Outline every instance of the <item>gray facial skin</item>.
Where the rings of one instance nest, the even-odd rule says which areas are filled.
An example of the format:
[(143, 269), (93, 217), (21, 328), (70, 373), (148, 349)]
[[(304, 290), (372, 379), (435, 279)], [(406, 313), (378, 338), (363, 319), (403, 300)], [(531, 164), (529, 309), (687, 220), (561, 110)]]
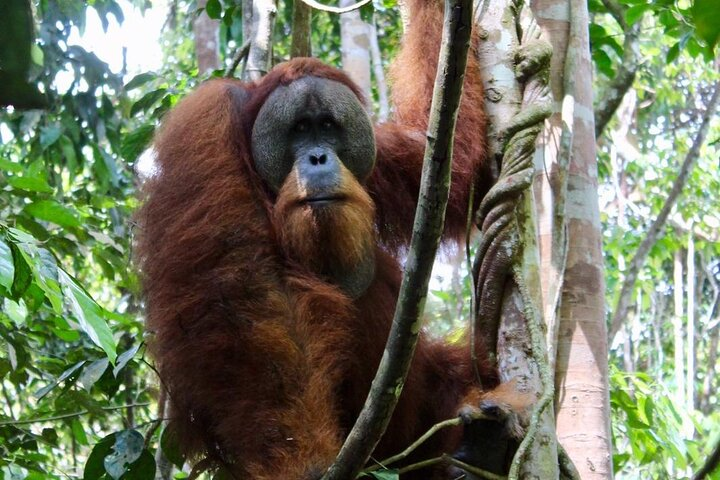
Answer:
[(321, 180), (321, 169), (325, 170), (322, 181), (329, 182), (336, 181), (339, 168), (336, 162), (340, 161), (362, 182), (367, 178), (374, 166), (376, 151), (373, 129), (369, 116), (357, 98), (348, 87), (338, 82), (317, 77), (305, 77), (285, 86), (280, 86), (272, 92), (260, 110), (252, 130), (252, 152), (257, 172), (276, 193), (297, 161), (300, 174), (314, 172), (316, 180)]

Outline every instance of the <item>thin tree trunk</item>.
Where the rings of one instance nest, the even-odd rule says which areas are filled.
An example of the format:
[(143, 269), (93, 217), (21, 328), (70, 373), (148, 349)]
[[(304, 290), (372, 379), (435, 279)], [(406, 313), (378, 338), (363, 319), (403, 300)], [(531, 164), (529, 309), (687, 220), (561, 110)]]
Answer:
[(685, 400), (685, 383), (683, 346), (684, 342), (683, 327), (684, 302), (683, 291), (683, 268), (681, 252), (676, 250), (674, 257), (674, 272), (673, 276), (674, 280), (674, 315), (673, 319), (674, 331), (674, 366), (676, 389), (676, 398), (679, 404), (683, 404)]
[(377, 119), (380, 123), (388, 120), (390, 111), (388, 96), (388, 88), (384, 73), (384, 68), (381, 54), (379, 46), (377, 29), (374, 16), (373, 22), (370, 26), (370, 49), (372, 60), (373, 72), (375, 80), (375, 84), (378, 95), (378, 108)]
[[(219, 43), (219, 21), (210, 18), (204, 10), (193, 22), (193, 28), (195, 44), (195, 49), (198, 66), (198, 71), (201, 75), (205, 75), (219, 68), (220, 64), (218, 51)], [(197, 4), (198, 8), (203, 8), (207, 5), (207, 0), (198, 0)]]
[(251, 35), (251, 43), (248, 55), (247, 66), (244, 73), (244, 79), (249, 80), (256, 81), (266, 74), (272, 66), (272, 45), (271, 41), (275, 23), (276, 9), (274, 0), (254, 0), (252, 3), (252, 25), (250, 29)]
[[(550, 270), (564, 264), (564, 280), (554, 289), (561, 288), (557, 347), (556, 373), (557, 436), (584, 480), (612, 478), (612, 464), (607, 359), (607, 337), (605, 325), (605, 300), (604, 265), (601, 248), (602, 240), (598, 201), (592, 90), (592, 71), (589, 50), (587, 3), (583, 0), (537, 0), (533, 6), (540, 23), (554, 47), (551, 75), (551, 84), (558, 110), (551, 118), (541, 158), (558, 160), (545, 167), (550, 173), (549, 185), (543, 189), (549, 196), (543, 195), (545, 220), (539, 223), (542, 264), (551, 264)], [(562, 246), (565, 242), (567, 246), (566, 261), (553, 260)], [(551, 289), (548, 294), (551, 299), (554, 295)]]
[[(341, 46), (343, 70), (348, 73), (351, 78), (362, 90), (366, 98), (372, 99), (370, 64), (370, 25), (363, 21), (358, 10), (354, 10), (340, 15), (341, 35)], [(346, 7), (354, 4), (357, 0), (340, 0), (339, 7)]]
[(311, 31), (312, 9), (306, 4), (300, 0), (293, 1), (293, 22), (292, 27), (291, 58), (300, 57), (311, 57)]
[(695, 247), (693, 235), (689, 233), (688, 237), (687, 264), (687, 325), (687, 342), (686, 397), (686, 408), (688, 412), (692, 412), (695, 407), (695, 277), (696, 273), (695, 268)]

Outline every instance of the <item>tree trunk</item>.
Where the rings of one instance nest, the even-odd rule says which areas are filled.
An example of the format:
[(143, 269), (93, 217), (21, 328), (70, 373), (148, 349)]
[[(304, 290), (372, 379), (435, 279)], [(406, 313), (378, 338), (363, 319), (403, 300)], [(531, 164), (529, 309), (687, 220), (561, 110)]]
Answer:
[[(218, 51), (219, 41), (219, 21), (210, 18), (204, 10), (193, 22), (193, 28), (195, 43), (195, 49), (198, 66), (198, 71), (200, 75), (206, 75), (219, 68), (220, 66)], [(198, 0), (197, 4), (198, 8), (204, 8), (208, 0)]]
[[(358, 10), (354, 10), (340, 15), (342, 64), (343, 69), (362, 90), (367, 99), (372, 99), (370, 57), (370, 25), (363, 21)], [(340, 7), (345, 7), (355, 4), (356, 0), (340, 0)]]
[(687, 367), (686, 372), (686, 408), (689, 413), (693, 411), (695, 407), (695, 303), (695, 247), (693, 235), (690, 232), (688, 236), (687, 265), (687, 358), (686, 363)]
[[(551, 117), (545, 137), (544, 151), (536, 157), (545, 159), (550, 185), (540, 186), (543, 201), (539, 228), (541, 251), (541, 261), (547, 282), (546, 305), (552, 305), (553, 290), (561, 287), (555, 375), (558, 439), (574, 462), (583, 480), (612, 478), (611, 443), (607, 361), (608, 351), (605, 318), (605, 291), (601, 228), (599, 216), (592, 90), (592, 65), (589, 57), (588, 14), (586, 2), (582, 0), (538, 0), (532, 4), (540, 25), (555, 48), (551, 70), (551, 86), (556, 105), (563, 107)], [(567, 254), (564, 262), (555, 258), (566, 240)], [(551, 279), (563, 266), (561, 285)], [(546, 175), (539, 174), (536, 181), (544, 183)]]
[(674, 330), (674, 367), (676, 387), (676, 399), (679, 404), (683, 404), (685, 400), (685, 384), (683, 346), (683, 315), (684, 311), (683, 292), (683, 268), (681, 252), (676, 250), (674, 257), (674, 316), (673, 320)]

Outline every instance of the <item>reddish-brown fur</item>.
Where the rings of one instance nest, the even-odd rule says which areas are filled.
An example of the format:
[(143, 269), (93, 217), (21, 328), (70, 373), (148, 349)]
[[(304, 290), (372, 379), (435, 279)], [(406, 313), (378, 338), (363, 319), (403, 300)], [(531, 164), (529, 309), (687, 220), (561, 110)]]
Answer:
[[(172, 425), (188, 455), (208, 456), (229, 467), (238, 478), (299, 480), (312, 477), (329, 465), (360, 410), (381, 357), (397, 299), (401, 275), (395, 251), (409, 239), (416, 202), (433, 81), (439, 44), (442, 14), (440, 6), (415, 0), (411, 4), (412, 26), (394, 66), (396, 122), (376, 127), (377, 164), (364, 190), (348, 172), (346, 190), (352, 201), (318, 228), (306, 220), (307, 211), (294, 205), (298, 195), (288, 183), (274, 196), (254, 171), (248, 138), (259, 109), (273, 89), (309, 74), (345, 83), (361, 99), (360, 92), (344, 73), (311, 59), (297, 59), (279, 66), (254, 85), (224, 79), (207, 82), (170, 112), (156, 140), (158, 174), (147, 182), (145, 204), (141, 211), (138, 246), (152, 350), (162, 381), (170, 396)], [(432, 424), (455, 415), (474, 382), (467, 346), (444, 344), (421, 336), (409, 377), (389, 429), (374, 455), (378, 459), (405, 447)], [(471, 56), (456, 135), (452, 190), (446, 220), (446, 239), (458, 238), (464, 233), (469, 195), (476, 173), (483, 168), (485, 124), (477, 65)], [(376, 276), (367, 291), (355, 301), (316, 274), (327, 254), (350, 264), (370, 247), (376, 255)], [(422, 448), (418, 457), (456, 449), (461, 431), (447, 431)], [(481, 365), (486, 383), (496, 383), (494, 374)], [(373, 241), (375, 227), (381, 237)]]

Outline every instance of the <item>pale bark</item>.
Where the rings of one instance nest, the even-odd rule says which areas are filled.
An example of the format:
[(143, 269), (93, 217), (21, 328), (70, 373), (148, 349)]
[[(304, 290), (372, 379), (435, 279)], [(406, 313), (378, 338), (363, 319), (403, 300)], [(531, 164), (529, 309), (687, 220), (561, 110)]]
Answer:
[[(220, 67), (219, 55), (218, 51), (219, 45), (219, 21), (210, 18), (204, 10), (193, 22), (193, 26), (195, 49), (198, 66), (198, 71), (200, 75), (206, 75)], [(198, 0), (197, 4), (198, 8), (204, 8), (208, 0)]]
[[(536, 179), (542, 207), (539, 227), (542, 269), (547, 280), (546, 306), (552, 305), (553, 289), (561, 288), (557, 350), (556, 379), (557, 429), (558, 439), (574, 462), (582, 479), (606, 479), (612, 477), (610, 418), (608, 388), (607, 351), (601, 226), (599, 216), (592, 93), (592, 67), (589, 54), (587, 26), (589, 21), (586, 2), (581, 0), (537, 0), (533, 5), (538, 21), (555, 48), (551, 71), (551, 85), (556, 104), (556, 114), (551, 117), (544, 139), (543, 150), (536, 156), (539, 161), (545, 160), (546, 165), (540, 165)], [(552, 281), (564, 264), (564, 282)], [(567, 241), (567, 256), (564, 262), (560, 259), (564, 242)], [(544, 171), (550, 174), (548, 185)]]
[[(340, 15), (341, 37), (342, 68), (361, 89), (367, 99), (371, 98), (370, 38), (370, 25), (363, 21), (358, 10), (354, 10)], [(347, 7), (354, 4), (356, 0), (340, 0), (340, 7)]]
[(274, 0), (254, 0), (252, 3), (252, 25), (250, 29), (250, 49), (248, 55), (247, 65), (244, 74), (244, 79), (253, 81), (258, 80), (268, 72), (272, 65), (272, 46), (271, 41), (277, 12)]
[(696, 291), (695, 286), (695, 245), (692, 233), (688, 238), (688, 244), (686, 264), (687, 266), (687, 288), (686, 292), (687, 298), (687, 359), (686, 363), (687, 367), (686, 372), (686, 410), (693, 413), (695, 406), (695, 295)]
[(390, 112), (387, 83), (385, 78), (382, 58), (379, 46), (377, 30), (374, 17), (369, 36), (370, 40), (370, 50), (372, 59), (373, 73), (375, 80), (375, 84), (378, 95), (378, 104), (377, 121), (382, 122), (387, 121)]
[(628, 313), (632, 295), (638, 275), (652, 247), (660, 236), (668, 218), (672, 210), (683, 190), (691, 172), (700, 154), (700, 150), (705, 140), (709, 127), (710, 122), (720, 102), (720, 81), (714, 85), (714, 92), (707, 106), (702, 122), (691, 147), (686, 156), (679, 170), (678, 175), (658, 216), (650, 226), (646, 235), (635, 254), (625, 275), (621, 291), (611, 320), (609, 336), (611, 342), (615, 335), (620, 329)]
[(674, 295), (674, 315), (673, 319), (674, 335), (674, 371), (676, 387), (676, 399), (679, 404), (683, 404), (685, 400), (684, 348), (684, 331), (683, 326), (684, 304), (684, 296), (683, 265), (680, 251), (676, 251), (674, 257), (673, 271), (674, 285), (673, 289)]

